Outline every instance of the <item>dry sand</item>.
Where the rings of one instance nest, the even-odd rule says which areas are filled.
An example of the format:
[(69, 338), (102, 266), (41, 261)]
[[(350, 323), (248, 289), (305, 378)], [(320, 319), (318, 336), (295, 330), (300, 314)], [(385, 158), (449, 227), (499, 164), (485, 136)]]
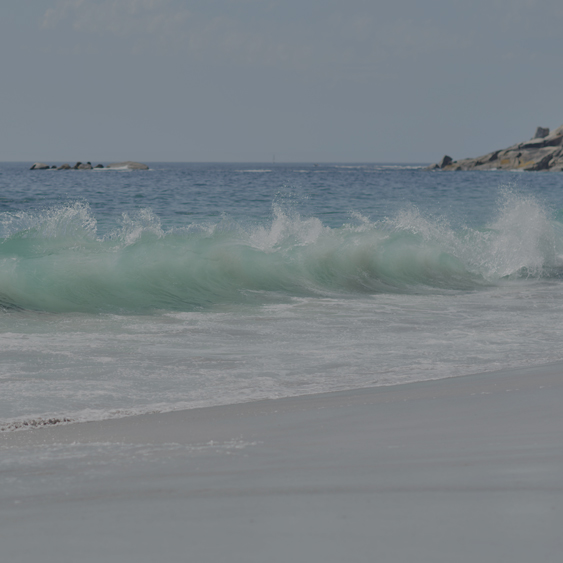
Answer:
[(120, 562), (283, 563), (290, 562), (456, 562), (560, 562), (563, 552), (563, 363), (437, 381), (332, 393), (21, 431), (0, 433), (0, 560), (8, 562)]

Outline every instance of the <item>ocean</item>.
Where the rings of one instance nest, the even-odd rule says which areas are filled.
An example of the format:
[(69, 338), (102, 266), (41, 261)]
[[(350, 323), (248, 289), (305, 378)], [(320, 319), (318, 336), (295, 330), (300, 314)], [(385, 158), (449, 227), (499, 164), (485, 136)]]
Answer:
[(563, 173), (425, 171), (422, 165), (362, 164), (266, 164), (150, 163), (150, 170), (29, 171), (30, 163), (1, 163), (0, 168), (0, 428), (5, 431), (58, 422), (67, 423), (372, 386), (398, 384), (563, 360)]

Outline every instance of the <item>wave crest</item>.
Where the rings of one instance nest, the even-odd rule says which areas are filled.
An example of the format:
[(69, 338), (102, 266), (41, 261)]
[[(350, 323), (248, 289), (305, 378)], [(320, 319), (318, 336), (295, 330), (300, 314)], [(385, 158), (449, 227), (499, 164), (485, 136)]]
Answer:
[(338, 229), (327, 228), (317, 217), (302, 218), (296, 211), (274, 204), (271, 220), (258, 225), (244, 225), (225, 218), (216, 223), (197, 223), (165, 231), (159, 218), (149, 209), (122, 215), (120, 227), (104, 237), (97, 236), (97, 222), (88, 206), (81, 203), (64, 205), (34, 213), (4, 213), (0, 219), (0, 305), (6, 308), (61, 312), (149, 312), (153, 310), (189, 310), (221, 304), (258, 303), (286, 300), (291, 297), (349, 295), (370, 293), (472, 290), (498, 283), (505, 279), (560, 277), (563, 265), (563, 228), (536, 199), (505, 192), (500, 200), (496, 220), (480, 229), (465, 227), (454, 229), (445, 218), (425, 216), (413, 206), (384, 221), (373, 222), (359, 214), (353, 214), (351, 223)]

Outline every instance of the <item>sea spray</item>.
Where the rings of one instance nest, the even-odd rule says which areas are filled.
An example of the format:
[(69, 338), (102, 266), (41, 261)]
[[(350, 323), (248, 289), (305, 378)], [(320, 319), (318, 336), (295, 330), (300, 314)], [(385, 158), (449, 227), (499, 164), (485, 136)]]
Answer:
[(484, 252), (483, 269), (489, 277), (497, 276), (501, 277), (512, 276), (516, 274), (536, 277), (558, 275), (563, 264), (563, 225), (551, 219), (550, 212), (533, 197), (516, 194), (509, 190), (503, 190), (500, 200), (498, 217), (490, 226), (489, 235), (486, 239)]
[(484, 288), (504, 278), (559, 276), (561, 271), (563, 250), (563, 229), (533, 197), (504, 193), (495, 220), (479, 229), (464, 227), (454, 229), (444, 217), (427, 217), (412, 205), (389, 218), (374, 222), (355, 214), (352, 223), (331, 229), (315, 217), (303, 217), (293, 209), (274, 205), (271, 219), (259, 224), (243, 224), (224, 217), (220, 222), (188, 225), (164, 230), (158, 217), (149, 209), (122, 215), (120, 227), (102, 236), (97, 235), (96, 220), (87, 204), (68, 204), (33, 213), (2, 214), (3, 237), (0, 246), (0, 302), (4, 308), (57, 312), (89, 312), (144, 313), (157, 310), (190, 311), (222, 304), (283, 302), (292, 297), (324, 297), (374, 293), (421, 293), (447, 290), (460, 291)]

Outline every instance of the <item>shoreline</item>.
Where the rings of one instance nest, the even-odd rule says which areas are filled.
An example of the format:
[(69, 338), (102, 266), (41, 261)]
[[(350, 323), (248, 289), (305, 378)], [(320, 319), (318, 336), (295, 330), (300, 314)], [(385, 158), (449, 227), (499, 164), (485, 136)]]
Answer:
[(5, 556), (11, 561), (41, 560), (48, 563), (62, 560), (140, 562), (169, 561), (285, 563), (290, 560), (315, 562), (374, 561), (468, 562), (496, 560), (556, 562), (563, 548), (563, 488), (560, 475), (563, 464), (563, 362), (429, 381), (143, 415), (0, 434), (1, 469), (0, 474), (0, 538)]
[[(31, 432), (52, 432), (64, 427), (76, 428), (81, 425), (98, 425), (105, 426), (115, 424), (121, 426), (120, 421), (142, 420), (144, 426), (152, 419), (186, 416), (193, 412), (207, 411), (220, 413), (223, 408), (227, 411), (238, 410), (251, 412), (255, 410), (267, 412), (294, 401), (307, 403), (311, 406), (319, 402), (336, 404), (346, 397), (349, 399), (357, 395), (366, 396), (375, 394), (372, 400), (377, 403), (382, 399), (376, 398), (379, 393), (386, 393), (384, 401), (392, 400), (398, 394), (406, 397), (400, 400), (409, 400), (413, 398), (423, 398), (431, 395), (436, 397), (445, 393), (445, 388), (439, 391), (435, 388), (442, 382), (464, 380), (454, 384), (460, 393), (462, 389), (479, 385), (488, 390), (479, 392), (488, 393), (499, 385), (509, 384), (514, 388), (514, 378), (518, 378), (527, 387), (534, 384), (529, 380), (530, 372), (545, 374), (559, 371), (563, 375), (563, 359), (561, 361), (522, 367), (508, 368), (487, 372), (480, 372), (463, 375), (384, 385), (378, 385), (333, 391), (309, 393), (276, 398), (254, 399), (244, 402), (213, 405), (197, 406), (166, 411), (154, 411), (135, 413), (95, 420), (77, 420), (64, 416), (55, 415), (38, 419), (38, 424), (27, 424), (19, 422), (5, 424), (0, 430), (0, 447), (10, 439), (3, 440), (3, 436)], [(43, 442), (49, 436), (45, 435), (41, 437)], [(9, 428), (13, 423), (16, 428)]]

